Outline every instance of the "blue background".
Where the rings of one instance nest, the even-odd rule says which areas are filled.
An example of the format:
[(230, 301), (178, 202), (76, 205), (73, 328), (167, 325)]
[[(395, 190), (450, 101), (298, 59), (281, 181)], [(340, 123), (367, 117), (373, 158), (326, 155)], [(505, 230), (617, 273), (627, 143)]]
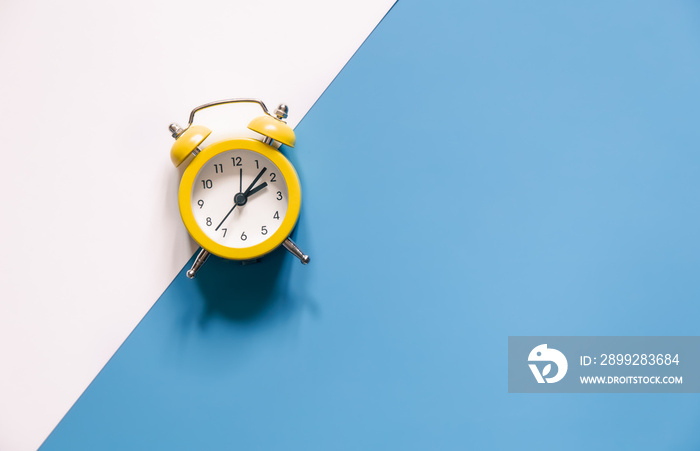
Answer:
[(41, 450), (206, 449), (279, 450), (443, 449), (699, 449), (700, 395), (520, 395), (507, 393), (507, 336), (512, 335), (698, 335), (699, 194), (700, 6), (694, 2), (607, 2), (437, 1), (400, 0), (297, 128), (298, 148), (287, 152), (299, 171), (306, 195), (295, 239), (313, 259), (307, 268), (282, 251), (251, 267), (211, 258), (194, 283), (180, 274), (44, 444)]

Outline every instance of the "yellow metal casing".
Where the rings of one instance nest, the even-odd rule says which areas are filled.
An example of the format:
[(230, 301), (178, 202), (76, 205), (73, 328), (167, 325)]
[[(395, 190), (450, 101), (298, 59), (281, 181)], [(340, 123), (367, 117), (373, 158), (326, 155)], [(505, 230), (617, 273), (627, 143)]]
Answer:
[(199, 125), (192, 125), (177, 138), (171, 149), (171, 159), (173, 164), (178, 167), (212, 132), (209, 128)]
[(260, 116), (254, 119), (249, 123), (248, 128), (254, 131), (281, 143), (294, 148), (295, 142), (295, 135), (292, 128), (284, 122), (273, 117), (265, 115), (266, 116)]
[[(261, 257), (276, 249), (291, 233), (298, 219), (301, 205), (301, 188), (298, 176), (294, 168), (284, 155), (274, 148), (257, 140), (246, 138), (241, 138), (217, 142), (207, 147), (194, 158), (184, 172), (179, 189), (179, 208), (182, 220), (191, 236), (202, 248), (219, 257), (235, 260), (249, 260)], [(233, 248), (222, 245), (209, 238), (196, 222), (192, 209), (192, 191), (197, 175), (204, 165), (212, 158), (226, 151), (237, 149), (242, 149), (256, 152), (269, 159), (278, 167), (287, 184), (289, 202), (286, 214), (278, 230), (262, 243), (246, 248)]]

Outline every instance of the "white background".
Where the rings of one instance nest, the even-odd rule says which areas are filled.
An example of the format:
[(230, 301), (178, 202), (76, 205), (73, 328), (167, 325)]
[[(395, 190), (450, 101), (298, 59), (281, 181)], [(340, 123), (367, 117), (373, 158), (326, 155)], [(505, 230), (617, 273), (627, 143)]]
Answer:
[[(111, 3), (82, 1), (1, 2), (0, 6), (0, 126), (1, 138), (0, 191), (2, 210), (0, 258), (0, 450), (36, 450), (181, 268), (195, 249), (179, 219), (175, 199), (179, 174), (170, 164), (169, 149), (173, 142), (166, 128), (171, 121), (186, 123), (189, 112), (197, 104), (228, 97), (259, 97), (272, 109), (281, 101), (290, 105), (289, 125), (296, 125), (391, 6), (395, 0), (230, 2), (207, 0), (196, 2), (142, 0)], [(235, 129), (257, 112), (254, 108), (228, 116)]]

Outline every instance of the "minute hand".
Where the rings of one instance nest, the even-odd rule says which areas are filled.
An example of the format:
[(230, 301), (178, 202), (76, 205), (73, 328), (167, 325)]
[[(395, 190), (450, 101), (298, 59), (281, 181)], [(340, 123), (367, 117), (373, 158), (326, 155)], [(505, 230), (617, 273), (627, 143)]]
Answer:
[[(253, 188), (255, 184), (265, 172), (267, 168), (263, 166), (263, 168), (243, 194), (247, 200), (248, 196), (253, 194), (268, 185), (266, 182), (262, 183), (259, 187)], [(221, 222), (215, 229), (217, 232), (238, 204), (235, 201), (233, 206), (226, 215)], [(241, 171), (241, 181), (242, 179), (242, 169)]]
[(246, 190), (243, 194), (247, 197), (250, 193), (254, 186), (260, 178), (266, 171), (267, 167), (263, 167), (263, 168)]

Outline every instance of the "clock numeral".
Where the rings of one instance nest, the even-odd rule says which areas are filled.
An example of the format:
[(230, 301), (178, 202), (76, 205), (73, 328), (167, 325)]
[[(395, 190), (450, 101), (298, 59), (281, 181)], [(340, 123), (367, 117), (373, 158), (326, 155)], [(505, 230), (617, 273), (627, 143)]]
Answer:
[(215, 164), (214, 166), (217, 174), (219, 173), (223, 173), (223, 164)]
[(271, 179), (270, 181), (272, 182), (276, 182), (276, 174), (274, 173), (270, 173)]
[(197, 205), (198, 203), (200, 210), (203, 207), (204, 203), (205, 202), (201, 199), (199, 201), (198, 199)]
[(223, 232), (223, 237), (225, 237), (227, 232), (227, 228), (222, 228)]
[(206, 220), (206, 224), (207, 226), (211, 226), (212, 225), (212, 221), (211, 217), (207, 217)]
[(255, 160), (256, 165), (256, 169), (259, 169), (259, 161), (257, 160)]
[(231, 157), (231, 158), (233, 162), (233, 166), (242, 166), (242, 158), (240, 157)]
[(278, 220), (280, 219), (279, 214), (279, 213), (280, 212), (276, 211), (273, 217), (273, 219), (278, 219)]
[(207, 179), (205, 180), (201, 180), (204, 189), (211, 189), (213, 185), (213, 183), (211, 179)]
[(268, 231), (266, 227), (266, 226), (263, 225), (261, 229), (261, 234), (263, 235), (267, 235)]
[(241, 235), (241, 240), (243, 241), (247, 240), (247, 236), (244, 231)]
[(277, 200), (282, 200), (283, 198), (281, 191), (277, 191)]

